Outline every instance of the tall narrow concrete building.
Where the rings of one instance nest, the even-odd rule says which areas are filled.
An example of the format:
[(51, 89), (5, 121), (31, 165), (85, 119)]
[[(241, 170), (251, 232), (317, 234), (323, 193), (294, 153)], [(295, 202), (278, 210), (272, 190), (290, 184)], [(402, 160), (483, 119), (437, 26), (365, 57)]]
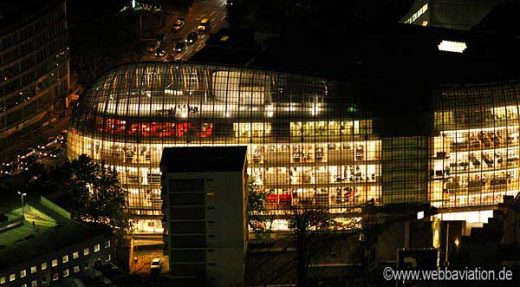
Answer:
[(247, 207), (247, 165), (246, 156), (247, 148), (243, 146), (229, 146), (227, 147), (189, 147), (165, 148), (161, 159), (163, 211), (164, 215), (165, 255), (169, 256), (170, 274), (176, 283), (183, 286), (244, 286), (244, 277), (245, 255), (247, 243), (246, 211)]

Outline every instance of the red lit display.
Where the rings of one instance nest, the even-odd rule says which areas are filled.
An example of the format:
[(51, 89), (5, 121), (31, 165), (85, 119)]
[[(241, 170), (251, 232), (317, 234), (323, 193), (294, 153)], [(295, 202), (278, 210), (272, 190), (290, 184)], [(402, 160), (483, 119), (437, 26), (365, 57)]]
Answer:
[(155, 122), (145, 123), (135, 123), (127, 124), (126, 120), (112, 119), (106, 119), (104, 123), (99, 119), (97, 125), (97, 130), (108, 134), (115, 135), (146, 136), (144, 137), (184, 137), (190, 135), (201, 138), (206, 138), (211, 136), (213, 132), (213, 123), (202, 123), (202, 124), (182, 122), (178, 123), (171, 122), (159, 123)]

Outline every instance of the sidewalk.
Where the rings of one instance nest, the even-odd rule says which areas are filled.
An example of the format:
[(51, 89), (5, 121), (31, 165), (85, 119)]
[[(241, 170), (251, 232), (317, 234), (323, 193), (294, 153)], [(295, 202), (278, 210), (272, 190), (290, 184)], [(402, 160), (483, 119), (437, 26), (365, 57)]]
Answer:
[[(57, 136), (62, 129), (67, 129), (70, 117), (70, 113), (71, 112), (67, 111), (64, 117), (58, 119), (56, 122), (44, 127), (36, 125), (31, 128), (36, 132), (32, 132), (24, 137), (19, 133), (4, 140), (3, 139), (0, 145), (0, 162), (7, 162), (15, 159), (19, 151), (25, 150), (29, 148), (34, 147), (43, 142), (49, 137), (53, 136)], [(30, 127), (27, 129), (31, 129)]]

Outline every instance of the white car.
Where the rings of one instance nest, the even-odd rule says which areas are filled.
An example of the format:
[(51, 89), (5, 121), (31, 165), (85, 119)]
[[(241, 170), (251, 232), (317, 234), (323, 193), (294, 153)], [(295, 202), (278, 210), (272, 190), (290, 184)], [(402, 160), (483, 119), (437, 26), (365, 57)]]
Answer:
[(154, 269), (160, 269), (161, 267), (161, 265), (160, 258), (153, 258), (151, 263), (151, 267), (152, 271)]

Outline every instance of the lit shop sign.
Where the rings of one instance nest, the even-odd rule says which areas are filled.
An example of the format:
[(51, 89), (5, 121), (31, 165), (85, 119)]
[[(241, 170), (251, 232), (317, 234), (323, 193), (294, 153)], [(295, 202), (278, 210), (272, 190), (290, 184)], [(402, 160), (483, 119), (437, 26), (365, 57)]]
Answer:
[(157, 110), (158, 115), (165, 116), (172, 116), (179, 117), (183, 118), (188, 117), (189, 114), (195, 114), (199, 112), (199, 106), (192, 105), (186, 104), (182, 104), (184, 105), (175, 105), (173, 106), (169, 109), (165, 109)]

